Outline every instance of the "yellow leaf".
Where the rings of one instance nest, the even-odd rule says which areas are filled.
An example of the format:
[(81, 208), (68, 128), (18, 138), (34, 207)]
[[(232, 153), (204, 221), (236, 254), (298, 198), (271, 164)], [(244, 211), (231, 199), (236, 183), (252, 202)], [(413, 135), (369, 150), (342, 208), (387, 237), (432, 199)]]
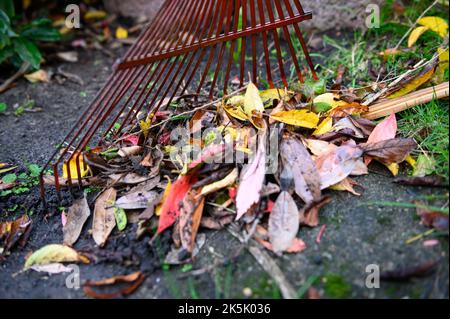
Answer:
[(399, 171), (399, 164), (395, 163), (391, 163), (393, 164), (384, 164), (389, 170), (393, 175), (394, 177), (398, 175)]
[(227, 104), (234, 106), (236, 106), (243, 107), (244, 103), (244, 96), (242, 95), (238, 95), (230, 98), (227, 102)]
[(321, 135), (327, 133), (332, 130), (333, 126), (333, 119), (330, 117), (328, 117), (324, 119), (318, 127), (313, 133), (313, 135)]
[[(65, 179), (69, 178), (69, 172), (72, 179), (77, 179), (78, 177), (77, 164), (77, 158), (78, 160), (79, 166), (81, 177), (80, 175), (81, 178), (85, 177), (88, 173), (89, 172), (89, 168), (84, 162), (84, 158), (83, 154), (78, 153), (74, 153), (72, 157), (68, 164), (65, 162), (63, 166), (63, 176)], [(69, 170), (66, 168), (69, 167)]]
[(290, 100), (290, 98), (293, 93), (285, 90), (286, 89), (269, 89), (260, 92), (260, 96), (264, 104), (265, 104), (269, 102), (273, 103), (274, 100), (280, 100), (280, 99), (286, 102)]
[(88, 21), (97, 20), (103, 20), (107, 17), (107, 13), (105, 11), (101, 10), (90, 10), (84, 15), (84, 19)]
[(217, 191), (230, 186), (234, 184), (238, 177), (239, 172), (237, 168), (235, 168), (232, 172), (223, 179), (208, 185), (204, 186), (201, 191), (200, 195), (206, 196), (206, 195), (217, 192)]
[(313, 101), (313, 104), (324, 103), (326, 103), (332, 107), (332, 109), (337, 107), (340, 106), (344, 106), (348, 104), (347, 102), (340, 100), (340, 99), (339, 95), (331, 93), (326, 93), (316, 97)]
[(160, 216), (163, 203), (164, 203), (168, 196), (170, 192), (172, 185), (172, 183), (169, 177), (167, 176), (164, 177), (168, 180), (168, 183), (164, 192), (163, 197), (160, 204), (158, 204), (155, 210), (155, 214), (156, 216)]
[(316, 128), (319, 121), (319, 116), (316, 114), (307, 110), (292, 110), (280, 112), (270, 116), (274, 120), (285, 123), (291, 125), (303, 127), (308, 128)]
[(248, 120), (248, 117), (244, 112), (240, 106), (224, 106), (224, 109), (226, 113), (230, 116), (239, 120), (244, 121)]
[(449, 68), (449, 50), (447, 49), (445, 50), (441, 48), (438, 48), (439, 60), (439, 64), (436, 70), (436, 73), (434, 77), (434, 81), (438, 84), (442, 83), (444, 80), (445, 75), (445, 71)]
[(126, 29), (122, 27), (118, 27), (116, 30), (116, 38), (119, 39), (127, 39), (128, 37), (128, 33), (127, 29)]
[(420, 25), (428, 27), (431, 30), (437, 33), (443, 38), (447, 35), (448, 31), (448, 23), (443, 19), (439, 17), (425, 17), (420, 19), (417, 23)]
[(27, 259), (25, 263), (24, 269), (27, 269), (35, 265), (45, 265), (54, 263), (69, 262), (76, 262), (80, 261), (84, 262), (89, 261), (82, 257), (78, 252), (71, 248), (67, 246), (56, 244), (52, 244), (43, 247), (35, 252), (29, 257)]
[(254, 85), (251, 81), (247, 88), (244, 98), (244, 109), (245, 115), (246, 113), (248, 117), (252, 117), (255, 111), (259, 112), (263, 112), (264, 110), (264, 105), (259, 93), (259, 91), (255, 84)]
[(143, 133), (145, 138), (147, 138), (148, 137), (149, 131), (151, 127), (151, 122), (152, 122), (150, 117), (148, 117), (145, 121), (141, 120), (140, 122), (140, 126), (141, 130)]
[(436, 69), (437, 68), (433, 67), (426, 71), (422, 72), (419, 76), (408, 83), (402, 88), (399, 90), (388, 96), (389, 99), (393, 99), (396, 98), (401, 97), (415, 90), (424, 84), (429, 81), (434, 74)]
[(24, 76), (29, 82), (34, 83), (40, 82), (49, 83), (50, 81), (49, 76), (47, 72), (43, 70), (38, 70), (38, 71), (28, 74), (24, 75)]
[(405, 160), (412, 168), (415, 168), (417, 163), (415, 159), (410, 155), (408, 155)]
[(414, 29), (411, 33), (408, 40), (408, 48), (410, 48), (415, 44), (422, 34), (426, 32), (429, 28), (425, 26), (421, 26)]

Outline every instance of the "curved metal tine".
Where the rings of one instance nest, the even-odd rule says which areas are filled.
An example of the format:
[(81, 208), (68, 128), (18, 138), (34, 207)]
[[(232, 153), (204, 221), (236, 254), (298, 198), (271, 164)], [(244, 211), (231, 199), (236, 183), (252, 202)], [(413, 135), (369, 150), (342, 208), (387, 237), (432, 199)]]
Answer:
[[(160, 83), (159, 87), (152, 100), (149, 104), (150, 105), (149, 112), (153, 115), (155, 114), (170, 91), (175, 80), (179, 73), (182, 69), (186, 60), (189, 55), (185, 54), (181, 62), (178, 64), (178, 59), (179, 61), (180, 56), (177, 57), (174, 63), (172, 63), (171, 67), (167, 74), (166, 74), (164, 79), (162, 83)], [(192, 20), (192, 24), (189, 29), (188, 33), (193, 34), (193, 36), (190, 40), (192, 44), (195, 40), (195, 35), (198, 33), (193, 33), (195, 26), (195, 22), (198, 21), (199, 17), (202, 12), (202, 8), (200, 5), (202, 1), (199, 1), (199, 6), (195, 13), (195, 18), (187, 20)], [(159, 95), (167, 82), (169, 81), (171, 76), (172, 80), (164, 93), (161, 97)], [(187, 45), (186, 41), (189, 41), (188, 39), (179, 38), (179, 40), (176, 46), (182, 45)], [(177, 63), (178, 67), (173, 76), (172, 73)], [(157, 106), (155, 107), (156, 100), (159, 96), (160, 99)], [(153, 121), (153, 116), (151, 116), (151, 121)], [(139, 110), (144, 106), (142, 104)], [(181, 42), (184, 40), (183, 44)], [(189, 17), (192, 18), (192, 16)]]
[[(241, 49), (240, 70), (240, 86), (241, 88), (244, 84), (245, 74), (246, 52), (246, 42), (247, 38), (243, 37), (241, 40)], [(245, 30), (247, 27), (247, 0), (242, 0), (242, 30)]]
[[(142, 100), (145, 90), (141, 91), (137, 99), (128, 112), (117, 131), (115, 133), (114, 138), (118, 136), (122, 131), (126, 124), (133, 121), (132, 114), (138, 114), (142, 107), (136, 108), (141, 100), (142, 99), (141, 105), (145, 102), (153, 90), (154, 86), (165, 71), (168, 65), (169, 60), (165, 60), (164, 65), (162, 70), (158, 76), (158, 78), (151, 86), (148, 90), (147, 95)], [(158, 62), (158, 66), (152, 74), (145, 87), (148, 88), (152, 82), (153, 78), (156, 74), (156, 70), (159, 70), (159, 68), (163, 62), (163, 60)], [(198, 1), (195, 7), (191, 7), (191, 10), (197, 10), (200, 2)], [(176, 38), (173, 38), (172, 41), (168, 42), (169, 45), (173, 45)], [(118, 118), (117, 115), (116, 117), (111, 123), (111, 127)], [(177, 41), (179, 41), (174, 45), (178, 45), (182, 37), (178, 37)], [(178, 30), (173, 34), (179, 33), (181, 26), (180, 24)], [(122, 113), (127, 104), (128, 105), (129, 99), (126, 104), (122, 109)], [(185, 19), (184, 21), (189, 21), (189, 19)], [(185, 14), (188, 14), (187, 10)], [(133, 91), (133, 96), (135, 94)], [(187, 24), (184, 26), (187, 27)]]
[[(124, 104), (105, 132), (102, 137), (102, 139), (106, 136), (120, 116), (134, 96), (142, 84), (145, 83), (145, 88), (147, 88), (152, 81), (157, 71), (161, 65), (161, 61), (159, 61), (155, 67), (156, 62), (149, 64), (148, 68), (150, 72), (149, 74), (145, 74), (141, 79), (130, 96)], [(154, 44), (152, 54), (157, 50), (164, 38), (172, 29), (166, 29), (164, 33), (160, 36), (153, 39), (150, 44)], [(169, 21), (173, 17), (177, 16), (178, 12), (174, 9), (168, 17)], [(125, 119), (118, 130), (121, 131), (126, 123)], [(127, 120), (130, 115), (134, 109), (133, 107), (126, 115)], [(171, 28), (175, 28), (181, 26), (178, 24), (171, 24)], [(143, 93), (142, 91), (137, 100), (138, 102), (142, 97)], [(183, 8), (188, 3), (184, 2)], [(149, 77), (146, 83), (145, 81), (148, 75)], [(156, 28), (162, 30), (164, 28)], [(115, 135), (117, 137), (117, 131)], [(122, 94), (121, 98), (124, 96)]]
[[(170, 63), (170, 67), (162, 83), (159, 82), (165, 71), (169, 65), (170, 59), (165, 59), (163, 69), (160, 73), (157, 78), (154, 82), (144, 98), (141, 102), (139, 107), (136, 109), (135, 113), (139, 113), (148, 99), (154, 88), (158, 83), (159, 87), (154, 95), (152, 101), (147, 105), (153, 105), (158, 97), (161, 91), (168, 80), (174, 69), (177, 64), (180, 57), (178, 56), (173, 63)], [(192, 7), (187, 17), (182, 20), (187, 22), (183, 27), (182, 32), (184, 33), (188, 30), (192, 30), (195, 26), (195, 22), (201, 12), (200, 1), (198, 1), (196, 6)], [(129, 112), (123, 122), (122, 127), (118, 130), (118, 134), (120, 133), (123, 127), (127, 122), (132, 123), (133, 119), (129, 117), (130, 113)], [(183, 37), (179, 37), (175, 46), (179, 46), (182, 40), (183, 42)], [(133, 111), (139, 103), (139, 98), (133, 106), (132, 109)], [(190, 27), (187, 23), (192, 21), (192, 25)], [(194, 12), (197, 16), (193, 19), (192, 19)], [(190, 40), (195, 42), (195, 36)], [(169, 44), (173, 45), (173, 41)], [(176, 32), (179, 33), (180, 29)], [(170, 88), (166, 89), (169, 90)]]
[[(314, 80), (318, 80), (318, 77), (315, 71), (314, 65), (312, 60), (309, 54), (309, 51), (306, 42), (300, 29), (298, 25), (299, 24), (294, 24), (294, 29), (297, 36), (301, 44), (303, 52), (305, 56), (305, 58), (310, 69)], [(289, 0), (284, 0), (285, 5), (288, 12), (291, 17), (295, 15)], [(298, 0), (293, 0), (296, 5), (297, 9), (299, 13), (304, 14), (303, 8)]]
[[(212, 102), (214, 94), (214, 89), (221, 69), (223, 58), (225, 51), (226, 43), (222, 41), (220, 49), (216, 68), (213, 80), (211, 84), (210, 92), (209, 94), (209, 98)], [(236, 2), (236, 0), (232, 1), (228, 1), (227, 17), (224, 31), (224, 35), (228, 35), (231, 24), (232, 17), (233, 13), (233, 2)]]
[[(112, 110), (116, 105), (112, 104), (109, 108), (105, 113), (105, 109), (108, 105), (111, 100), (111, 96), (107, 103), (105, 103), (103, 108), (101, 111), (94, 120), (88, 130), (85, 134), (80, 142), (77, 146), (73, 154), (70, 156), (69, 161), (70, 162), (75, 154), (77, 153), (77, 151), (84, 148), (95, 133), (95, 132), (102, 123), (109, 115)], [(79, 181), (80, 183), (80, 188), (82, 185), (81, 176), (79, 172), (79, 157), (81, 154), (80, 155), (78, 151), (76, 162), (77, 169)], [(101, 112), (104, 112), (103, 116), (100, 120)], [(187, 3), (186, 1), (185, 4)]]
[[(198, 24), (197, 30), (193, 34), (199, 34), (197, 38), (202, 39), (205, 34), (207, 30), (208, 23), (212, 13), (213, 7), (213, 0), (209, 0), (206, 2), (207, 6), (203, 8), (203, 15), (200, 21), (202, 22)], [(176, 84), (175, 88), (166, 105), (170, 105), (174, 98), (177, 92), (191, 67), (197, 52), (190, 53), (190, 58), (185, 68), (183, 73), (180, 77), (177, 84)], [(161, 99), (159, 104), (158, 104), (153, 112), (155, 113), (158, 112), (162, 104), (163, 99)], [(195, 43), (191, 40), (191, 44)], [(180, 66), (180, 72), (181, 70), (181, 64)], [(202, 23), (204, 21), (204, 26)], [(189, 82), (191, 81), (186, 81)]]
[[(208, 74), (209, 69), (211, 65), (217, 45), (213, 45), (210, 50), (211, 50), (202, 77), (198, 86), (197, 93), (198, 94), (200, 94), (201, 90)], [(225, 14), (227, 4), (228, 0), (220, 0), (220, 7), (221, 8), (216, 11), (220, 12), (218, 24), (216, 32), (214, 36), (217, 37), (220, 33), (223, 27), (223, 22)]]
[(127, 60), (129, 57), (134, 56), (139, 54), (139, 50), (142, 50), (142, 44), (150, 38), (154, 38), (156, 32), (160, 32), (162, 30), (156, 27), (167, 18), (167, 15), (173, 11), (173, 7), (177, 1), (175, 0), (169, 0), (164, 2), (164, 3), (158, 11), (153, 20), (147, 24), (143, 32), (140, 33), (134, 44), (128, 51), (125, 55), (122, 60), (123, 61)]
[[(277, 29), (272, 29), (272, 33), (274, 40), (276, 51), (279, 68), (282, 80), (285, 88), (289, 87), (288, 86), (288, 85), (284, 68), (284, 63), (279, 39), (277, 31)], [(275, 20), (275, 19), (272, 7), (270, 0), (266, 0), (265, 2), (266, 4), (267, 10), (269, 17), (269, 21), (274, 24)]]
[[(224, 84), (223, 89), (224, 95), (228, 95), (227, 91), (229, 79), (230, 74), (232, 65), (234, 61), (234, 53), (237, 41), (242, 40), (240, 39), (238, 40), (233, 40), (231, 44), (229, 52), (228, 63), (224, 79)], [(241, 5), (240, 0), (235, 0), (234, 19), (233, 27), (233, 31), (231, 32), (235, 33), (238, 31), (239, 21), (241, 18)]]
[[(302, 73), (296, 54), (296, 52), (292, 43), (290, 36), (289, 30), (287, 26), (284, 26), (283, 29), (284, 35), (286, 39), (290, 52), (293, 61), (297, 74), (298, 80), (303, 84), (304, 80)], [(283, 9), (279, 0), (275, 0), (275, 4), (278, 15), (281, 20), (284, 20), (285, 18), (283, 11)]]
[[(101, 105), (105, 98), (109, 95), (111, 90), (114, 89), (113, 95), (117, 93), (119, 87), (125, 84), (122, 88), (128, 88), (127, 86), (130, 81), (130, 77), (133, 73), (128, 70), (124, 71), (118, 71), (112, 75), (113, 81), (111, 82), (108, 80), (106, 85), (102, 91), (104, 93), (100, 99), (95, 102), (95, 100), (87, 110), (90, 114), (80, 117), (80, 120), (84, 119), (83, 123), (78, 131), (69, 143), (67, 147), (60, 156), (56, 163), (57, 165), (62, 159), (81, 132), (82, 130), (88, 123), (92, 118), (95, 113), (100, 109)], [(72, 178), (70, 168), (67, 171), (68, 179), (68, 183), (71, 190), (72, 188)], [(79, 181), (80, 181), (81, 177), (79, 165), (79, 156), (77, 156), (76, 164), (77, 168), (77, 172)], [(65, 165), (70, 162), (73, 156), (74, 152), (66, 162), (65, 160)], [(57, 178), (59, 177), (55, 176), (55, 184), (59, 184)], [(118, 77), (114, 78), (117, 74), (121, 75)], [(110, 94), (109, 102), (112, 97)], [(81, 188), (81, 181), (79, 184)], [(154, 43), (154, 40), (150, 41)], [(102, 107), (108, 104), (108, 102)], [(156, 37), (153, 39), (157, 39)]]
[[(207, 48), (202, 48), (200, 51), (198, 59), (197, 57), (197, 62), (194, 67), (189, 77), (186, 81), (186, 85), (182, 88), (180, 95), (183, 95), (196, 73), (203, 59), (203, 58), (207, 52)], [(207, 38), (211, 38), (213, 36), (214, 30), (215, 24), (216, 26), (218, 15), (219, 17), (220, 10), (215, 10), (214, 13), (213, 17), (211, 22), (209, 31), (207, 35)], [(217, 0), (218, 2), (217, 6), (212, 5), (211, 9), (215, 7), (221, 8), (223, 0)], [(219, 29), (221, 27), (219, 26), (218, 26)], [(220, 25), (220, 21), (219, 24)]]
[[(257, 70), (256, 49), (256, 35), (252, 34), (251, 38), (252, 56), (252, 81), (256, 86), (258, 82), (257, 80), (258, 78)], [(251, 25), (252, 29), (256, 27), (256, 10), (254, 0), (249, 0), (250, 2)]]
[[(265, 58), (267, 77), (267, 78), (270, 88), (274, 88), (274, 85), (271, 71), (270, 58), (268, 46), (267, 31), (263, 31), (262, 34), (263, 39), (263, 43)], [(258, 2), (258, 8), (261, 26), (266, 24), (264, 12), (264, 7), (262, 1), (263, 0), (257, 0)]]

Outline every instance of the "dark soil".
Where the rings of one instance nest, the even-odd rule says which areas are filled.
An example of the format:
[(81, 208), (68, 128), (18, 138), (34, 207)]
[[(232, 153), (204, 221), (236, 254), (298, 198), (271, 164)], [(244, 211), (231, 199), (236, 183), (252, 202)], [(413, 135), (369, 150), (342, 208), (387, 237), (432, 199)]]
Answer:
[[(272, 255), (293, 286), (298, 290), (307, 281), (316, 278), (314, 285), (324, 297), (389, 298), (448, 298), (448, 236), (437, 237), (439, 245), (425, 248), (421, 239), (407, 246), (405, 240), (428, 230), (419, 223), (413, 209), (391, 208), (363, 205), (370, 201), (384, 201), (409, 202), (419, 196), (446, 193), (443, 189), (414, 188), (395, 185), (384, 167), (373, 165), (371, 175), (356, 179), (363, 186), (361, 198), (345, 193), (332, 192), (333, 201), (321, 211), (321, 224), (328, 224), (320, 244), (314, 242), (319, 229), (301, 229), (300, 236), (309, 247), (303, 253), (278, 257)], [(195, 277), (179, 277), (183, 274), (181, 267), (161, 267), (160, 255), (164, 255), (168, 248), (168, 238), (162, 238), (159, 245), (149, 246), (149, 236), (137, 241), (135, 237), (136, 225), (130, 225), (124, 233), (114, 231), (104, 249), (96, 248), (89, 231), (89, 221), (75, 247), (95, 257), (91, 265), (80, 265), (80, 281), (95, 280), (142, 270), (148, 277), (132, 298), (187, 298), (244, 297), (243, 288), (251, 288), (253, 297), (271, 298), (281, 296), (270, 278), (245, 250), (236, 259)], [(64, 70), (79, 75), (85, 82), (84, 86), (67, 81), (62, 86), (55, 83), (34, 85), (21, 80), (16, 87), (0, 96), (0, 101), (8, 104), (10, 114), (0, 116), (0, 161), (23, 166), (27, 163), (45, 164), (72, 125), (104, 82), (114, 61), (100, 53), (81, 53), (79, 64), (63, 64)], [(0, 220), (11, 220), (32, 209), (33, 229), (27, 244), (23, 249), (15, 249), (0, 266), (0, 298), (84, 298), (82, 290), (68, 289), (65, 284), (66, 275), (49, 275), (31, 271), (20, 273), (27, 254), (45, 245), (62, 242), (62, 228), (58, 205), (67, 206), (71, 202), (69, 197), (60, 204), (51, 196), (49, 209), (44, 209), (40, 201), (37, 187), (27, 195), (0, 198)], [(369, 289), (365, 287), (367, 264), (378, 264), (382, 272), (418, 266), (431, 261), (438, 262), (434, 272), (422, 278), (413, 278), (405, 282), (381, 282), (381, 289)], [(200, 269), (235, 253), (240, 244), (225, 230), (207, 233), (207, 240), (192, 268)], [(43, 111), (16, 116), (10, 111), (15, 103), (21, 104), (27, 99), (32, 99)], [(16, 204), (24, 205), (13, 212), (6, 212)]]

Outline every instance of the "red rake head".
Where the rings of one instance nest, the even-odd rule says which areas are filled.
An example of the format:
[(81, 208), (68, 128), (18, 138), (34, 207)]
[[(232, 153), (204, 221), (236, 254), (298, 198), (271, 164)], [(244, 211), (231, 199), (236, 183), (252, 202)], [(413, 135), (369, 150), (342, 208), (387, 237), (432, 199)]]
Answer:
[[(52, 167), (54, 174), (54, 181), (58, 194), (62, 186), (83, 185), (83, 153), (88, 145), (94, 138), (102, 141), (115, 127), (115, 137), (136, 121), (136, 116), (144, 107), (148, 114), (155, 114), (163, 105), (169, 105), (176, 96), (182, 96), (188, 89), (193, 90), (199, 95), (207, 85), (210, 100), (221, 93), (227, 94), (231, 75), (238, 78), (239, 86), (243, 87), (246, 74), (250, 72), (252, 82), (256, 83), (264, 77), (270, 87), (274, 89), (274, 82), (281, 80), (285, 88), (288, 86), (286, 71), (286, 50), (292, 62), (292, 71), (302, 83), (303, 76), (297, 54), (301, 47), (314, 79), (317, 79), (305, 41), (298, 25), (302, 21), (311, 19), (313, 14), (304, 12), (299, 0), (167, 0), (152, 23), (144, 30), (122, 60), (116, 65), (115, 70), (102, 89), (65, 138), (62, 144), (63, 149), (56, 151), (43, 170)], [(62, 165), (67, 179), (62, 183), (59, 174)], [(44, 177), (41, 174), (41, 194), (45, 196)], [(99, 138), (96, 134), (101, 128), (104, 132)], [(76, 165), (76, 169), (67, 168), (69, 164)], [(222, 88), (222, 92), (218, 91), (218, 86)]]

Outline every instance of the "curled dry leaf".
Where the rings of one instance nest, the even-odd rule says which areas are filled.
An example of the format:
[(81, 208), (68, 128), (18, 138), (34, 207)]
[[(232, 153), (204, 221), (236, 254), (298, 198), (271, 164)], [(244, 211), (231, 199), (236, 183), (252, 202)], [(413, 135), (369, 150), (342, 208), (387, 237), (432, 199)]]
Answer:
[(321, 181), (321, 189), (325, 189), (340, 182), (349, 176), (355, 168), (359, 159), (360, 159), (363, 154), (362, 149), (352, 144), (346, 144), (330, 151), (322, 154), (316, 159), (316, 163), (319, 173)]
[(116, 224), (115, 220), (114, 211), (114, 207), (112, 207), (116, 199), (117, 191), (113, 188), (109, 188), (102, 193), (97, 199), (95, 204), (93, 220), (92, 232), (93, 238), (96, 243), (100, 247), (104, 245), (107, 239), (114, 228)]
[(360, 186), (357, 182), (352, 179), (348, 177), (339, 183), (330, 187), (331, 190), (340, 191), (347, 191), (351, 193), (356, 196), (360, 196), (361, 194), (355, 191), (354, 186)]
[(27, 215), (23, 215), (23, 216), (11, 222), (0, 222), (0, 261), (2, 257), (10, 253), (11, 249), (18, 244), (20, 246), (24, 246), (28, 238), (29, 234), (31, 230), (31, 226), (32, 222)]
[(201, 193), (202, 196), (205, 196), (209, 194), (217, 192), (217, 191), (227, 187), (231, 186), (236, 182), (238, 175), (238, 170), (239, 169), (235, 168), (223, 179), (214, 183), (208, 185), (202, 188)]
[(187, 193), (182, 203), (180, 210), (180, 223), (179, 221), (180, 237), (181, 243), (184, 249), (191, 253), (192, 253), (195, 245), (197, 233), (199, 228), (204, 206), (205, 201), (205, 197), (201, 196), (197, 196), (197, 192), (192, 190)]
[(299, 211), (291, 195), (287, 191), (281, 192), (276, 201), (269, 218), (269, 233), (270, 239), (274, 252), (281, 253), (291, 247), (299, 229)]
[(309, 153), (301, 142), (296, 138), (289, 135), (284, 135), (280, 147), (280, 151), (283, 164), (292, 174), (295, 187), (295, 191), (300, 198), (306, 203), (309, 203), (319, 199), (321, 196), (320, 181), (320, 177), (315, 164)]
[(154, 207), (156, 205), (160, 202), (161, 198), (160, 194), (156, 191), (135, 191), (119, 198), (115, 203), (115, 207), (127, 210), (138, 209), (145, 209), (150, 207)]
[(75, 201), (74, 201), (73, 205), (69, 208), (66, 216), (68, 220), (63, 228), (64, 244), (70, 246), (74, 244), (78, 239), (81, 233), (83, 227), (85, 223), (90, 215), (90, 211), (87, 200), (85, 194), (83, 197)]
[[(92, 298), (101, 299), (111, 299), (129, 295), (135, 291), (142, 283), (145, 279), (145, 276), (140, 272), (136, 272), (131, 274), (122, 276), (117, 276), (110, 278), (105, 279), (98, 281), (87, 281), (83, 286), (83, 290), (86, 295)], [(102, 290), (98, 289), (102, 287)]]
[(313, 128), (317, 128), (320, 119), (318, 115), (308, 110), (302, 109), (304, 110), (292, 110), (279, 112), (275, 114), (270, 115), (270, 118), (277, 121), (287, 124), (311, 129)]
[(41, 248), (28, 257), (25, 263), (24, 268), (26, 270), (33, 266), (38, 265), (46, 265), (55, 263), (72, 262), (78, 262), (89, 263), (89, 260), (84, 256), (80, 254), (72, 248), (64, 245), (55, 244), (51, 244)]
[(128, 146), (130, 147), (125, 147), (121, 148), (118, 152), (118, 155), (122, 157), (128, 157), (136, 155), (141, 153), (142, 149), (142, 147), (140, 146)]
[(319, 224), (319, 212), (322, 207), (331, 202), (331, 197), (329, 196), (325, 196), (321, 198), (321, 199), (306, 206), (300, 211), (300, 224), (303, 225), (310, 227), (317, 227)]
[(249, 164), (245, 165), (240, 174), (239, 185), (237, 192), (236, 199), (237, 215), (236, 220), (240, 219), (250, 208), (259, 202), (262, 188), (264, 184), (266, 164), (266, 131), (261, 131), (258, 136), (259, 143), (257, 152)]

